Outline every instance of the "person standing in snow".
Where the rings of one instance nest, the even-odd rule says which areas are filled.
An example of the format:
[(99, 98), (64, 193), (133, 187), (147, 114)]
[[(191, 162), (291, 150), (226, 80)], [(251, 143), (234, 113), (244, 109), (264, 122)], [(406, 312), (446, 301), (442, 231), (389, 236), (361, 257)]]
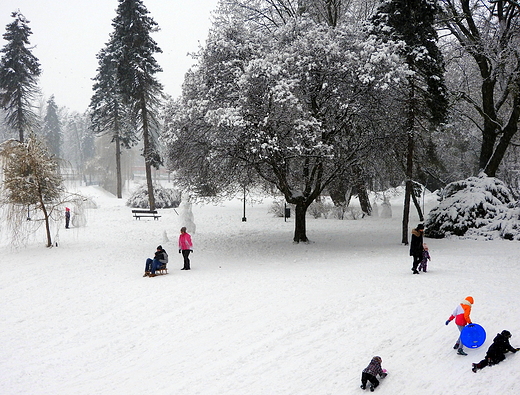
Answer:
[[(472, 306), (474, 303), (474, 297), (468, 296), (459, 304), (448, 319), (445, 324), (448, 325), (454, 318), (460, 333), (466, 325), (472, 323), (470, 316)], [(459, 337), (455, 344), (453, 348), (456, 349), (459, 355), (468, 355), (464, 351), (462, 342), (459, 333)]]
[(377, 356), (374, 356), (368, 366), (362, 371), (361, 382), (361, 389), (365, 390), (368, 381), (371, 383), (370, 387), (370, 391), (374, 391), (379, 384), (379, 380), (377, 378), (378, 375), (382, 377), (382, 378), (386, 377), (387, 373), (383, 370), (381, 365), (382, 361), (381, 357)]
[(418, 224), (416, 228), (412, 230), (412, 233), (410, 247), (410, 254), (413, 258), (413, 264), (412, 268), (413, 274), (419, 274), (417, 268), (422, 259), (423, 251), (423, 242), (424, 224)]
[(423, 244), (422, 260), (421, 261), (419, 265), (418, 270), (419, 271), (427, 272), (427, 266), (428, 260), (432, 260), (431, 259), (428, 248), (429, 247), (425, 244)]
[(475, 374), (479, 369), (482, 369), (487, 366), (491, 366), (499, 363), (505, 359), (505, 353), (509, 352), (515, 353), (520, 350), (520, 348), (513, 348), (510, 343), (509, 340), (512, 336), (510, 332), (504, 329), (501, 333), (497, 334), (493, 341), (492, 345), (488, 349), (485, 358), (477, 364), (473, 363), (472, 366), (472, 370)]
[(69, 229), (70, 217), (70, 210), (67, 206), (65, 209), (65, 228), (68, 229)]
[(147, 257), (145, 268), (145, 272), (143, 277), (149, 276), (150, 277), (154, 277), (156, 276), (155, 272), (159, 267), (168, 263), (168, 255), (160, 244), (157, 248), (153, 259)]
[(190, 234), (188, 234), (185, 226), (180, 229), (180, 234), (178, 243), (179, 247), (179, 253), (182, 253), (184, 262), (184, 267), (180, 270), (190, 270), (190, 264), (189, 255), (193, 250), (193, 246)]

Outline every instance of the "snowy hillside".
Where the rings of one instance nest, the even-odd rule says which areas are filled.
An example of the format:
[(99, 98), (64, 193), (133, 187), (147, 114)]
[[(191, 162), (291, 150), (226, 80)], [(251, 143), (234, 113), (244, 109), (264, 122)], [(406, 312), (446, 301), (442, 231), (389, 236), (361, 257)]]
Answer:
[[(308, 219), (307, 228), (312, 244), (292, 244), (293, 219), (274, 218), (268, 211), (272, 198), (246, 208), (247, 222), (242, 222), (242, 202), (234, 201), (219, 205), (193, 205), (195, 232), (191, 271), (179, 271), (183, 264), (176, 245), (181, 217), (172, 209), (160, 210), (161, 220), (134, 220), (126, 203), (92, 186), (81, 191), (95, 200), (98, 208), (88, 210), (86, 227), (58, 230), (58, 247), (45, 249), (42, 232), (23, 249), (14, 250), (7, 245), (5, 234), (1, 234), (0, 293), (2, 351), (0, 355), (0, 393), (11, 395), (173, 394), (184, 395), (344, 395), (365, 393), (359, 388), (361, 371), (378, 354), (389, 373), (375, 394), (487, 395), (520, 394), (520, 354), (508, 355), (504, 362), (473, 374), (470, 364), (481, 360), (494, 335), (505, 328), (512, 332), (511, 344), (520, 348), (520, 323), (515, 306), (520, 297), (520, 242), (446, 239), (426, 239), (432, 257), (428, 273), (412, 275), (408, 248), (400, 244), (401, 198), (392, 199), (393, 218), (368, 218), (361, 220)], [(468, 294), (475, 298), (471, 319), (485, 328), (489, 336), (484, 345), (460, 357), (452, 347), (459, 333), (454, 324), (444, 325), (453, 310)], [(169, 275), (143, 279), (144, 264), (160, 243), (170, 255)], [(433, 207), (434, 197), (427, 198), (427, 208)], [(412, 212), (412, 226), (417, 224), (416, 213)]]

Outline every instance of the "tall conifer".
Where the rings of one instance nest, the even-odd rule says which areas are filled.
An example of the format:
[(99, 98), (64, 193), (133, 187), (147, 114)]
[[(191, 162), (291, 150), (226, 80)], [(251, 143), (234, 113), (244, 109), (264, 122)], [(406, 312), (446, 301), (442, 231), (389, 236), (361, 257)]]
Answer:
[(33, 106), (32, 102), (37, 91), (37, 79), (41, 72), (39, 61), (32, 53), (29, 44), (29, 37), (32, 33), (28, 25), (29, 21), (17, 10), (10, 15), (15, 19), (6, 26), (6, 31), (2, 37), (8, 42), (0, 51), (3, 55), (0, 61), (0, 105), (6, 112), (6, 123), (13, 129), (18, 132), (20, 142), (24, 141), (25, 132), (30, 130), (34, 125), (36, 116), (33, 111)]
[(113, 21), (114, 32), (111, 37), (113, 44), (113, 56), (117, 64), (117, 77), (123, 99), (130, 108), (142, 134), (145, 164), (150, 210), (155, 209), (155, 201), (152, 182), (151, 167), (158, 168), (161, 164), (161, 159), (157, 147), (157, 136), (159, 128), (158, 114), (162, 96), (162, 86), (154, 76), (162, 70), (153, 55), (163, 52), (149, 34), (158, 30), (158, 25), (149, 15), (148, 11), (141, 0), (119, 0), (116, 16)]

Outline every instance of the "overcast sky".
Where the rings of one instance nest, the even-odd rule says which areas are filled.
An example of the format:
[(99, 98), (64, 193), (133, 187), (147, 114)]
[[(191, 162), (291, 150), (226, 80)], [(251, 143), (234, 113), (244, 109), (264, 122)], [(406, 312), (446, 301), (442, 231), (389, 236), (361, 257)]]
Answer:
[[(96, 74), (97, 62), (96, 55), (105, 45), (113, 28), (111, 24), (119, 0), (0, 0), (0, 32), (3, 37), (6, 25), (13, 21), (11, 13), (18, 9), (29, 20), (33, 35), (29, 36), (33, 54), (39, 59), (43, 72), (39, 80), (40, 86), (46, 99), (54, 93), (57, 106), (65, 106), (72, 110), (82, 112), (87, 109), (92, 93), (92, 79)], [(218, 0), (143, 0), (145, 5), (153, 18), (162, 30), (151, 35), (164, 52), (157, 54), (156, 58), (163, 70), (157, 77), (163, 83), (166, 93), (175, 97), (180, 94), (182, 81), (185, 73), (194, 62), (186, 53), (197, 51), (199, 43), (204, 44), (211, 24), (211, 13), (216, 7)], [(0, 48), (5, 47), (6, 41), (0, 37)]]

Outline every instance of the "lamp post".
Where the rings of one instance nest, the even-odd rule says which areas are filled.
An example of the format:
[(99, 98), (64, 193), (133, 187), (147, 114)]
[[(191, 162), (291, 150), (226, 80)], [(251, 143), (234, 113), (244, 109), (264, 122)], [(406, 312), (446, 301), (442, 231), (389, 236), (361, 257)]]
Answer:
[(244, 183), (243, 205), (243, 213), (242, 222), (246, 222), (247, 221), (246, 214), (246, 187)]

